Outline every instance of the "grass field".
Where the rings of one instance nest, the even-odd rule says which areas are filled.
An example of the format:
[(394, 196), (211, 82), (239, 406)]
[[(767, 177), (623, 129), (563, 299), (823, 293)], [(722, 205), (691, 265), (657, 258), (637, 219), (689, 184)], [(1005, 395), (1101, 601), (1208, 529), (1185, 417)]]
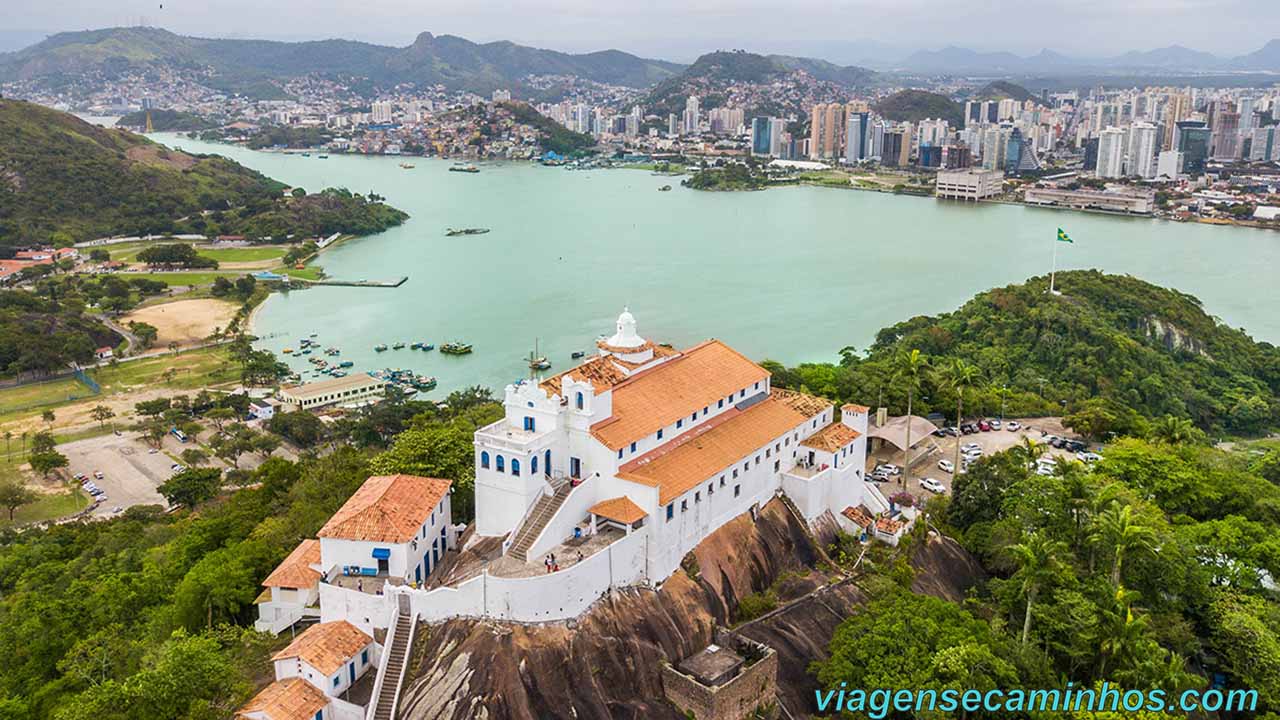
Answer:
[(318, 280), (322, 278), (323, 274), (320, 268), (313, 266), (308, 266), (301, 270), (294, 268), (281, 268), (274, 271), (290, 276), (290, 277), (303, 280)]
[(286, 248), (275, 246), (268, 246), (264, 247), (253, 247), (214, 249), (201, 249), (198, 254), (222, 262), (256, 262), (281, 258), (286, 252)]
[(0, 407), (5, 409), (0, 412), (7, 415), (13, 409), (26, 408), (67, 401), (76, 397), (87, 397), (92, 395), (92, 391), (73, 377), (67, 377), (45, 382), (0, 389)]
[[(21, 524), (60, 518), (82, 510), (90, 504), (89, 496), (77, 488), (68, 488), (67, 492), (57, 493), (41, 494), (36, 502), (16, 508), (12, 524)], [(25, 478), (17, 471), (16, 459), (13, 464), (0, 462), (0, 481), (16, 481), (25, 483)], [(10, 522), (7, 508), (0, 508), (0, 528), (10, 526)]]
[(218, 277), (237, 278), (248, 273), (248, 271), (233, 271), (190, 272), (172, 273), (159, 272), (155, 273), (145, 273), (123, 274), (123, 278), (138, 277), (164, 282), (171, 286), (209, 285)]

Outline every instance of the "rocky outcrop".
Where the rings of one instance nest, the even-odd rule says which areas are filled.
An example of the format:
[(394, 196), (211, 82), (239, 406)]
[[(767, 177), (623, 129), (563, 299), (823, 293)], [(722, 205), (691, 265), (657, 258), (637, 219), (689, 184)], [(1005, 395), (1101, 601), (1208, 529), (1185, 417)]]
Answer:
[[(401, 717), (413, 720), (457, 719), (536, 720), (548, 718), (681, 720), (684, 716), (662, 699), (662, 664), (685, 658), (709, 644), (715, 625), (728, 625), (741, 597), (772, 587), (780, 594), (781, 609), (741, 628), (742, 635), (772, 646), (778, 653), (780, 698), (794, 717), (810, 714), (813, 682), (806, 672), (810, 661), (823, 657), (834, 628), (865, 598), (855, 581), (819, 570), (819, 552), (805, 526), (779, 501), (767, 504), (754, 521), (749, 513), (730, 522), (700, 544), (684, 566), (657, 590), (633, 589), (612, 592), (576, 622), (531, 626), (471, 620), (455, 620), (419, 629), (415, 659), (401, 702)], [(962, 598), (973, 579), (981, 575), (974, 562), (951, 541), (935, 538), (921, 547), (915, 561), (922, 567), (921, 590), (952, 599)]]
[(1167, 350), (1171, 352), (1184, 352), (1212, 359), (1204, 347), (1204, 343), (1199, 339), (1176, 326), (1157, 317), (1149, 316), (1144, 319), (1144, 325), (1142, 329), (1146, 335), (1159, 343)]

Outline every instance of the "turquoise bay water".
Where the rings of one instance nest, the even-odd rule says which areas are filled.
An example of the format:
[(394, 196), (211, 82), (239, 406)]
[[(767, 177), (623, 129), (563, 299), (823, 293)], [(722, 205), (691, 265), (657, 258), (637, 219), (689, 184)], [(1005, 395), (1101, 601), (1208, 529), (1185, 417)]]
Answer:
[[(1280, 342), (1279, 234), (1251, 229), (1175, 223), (1000, 205), (959, 205), (869, 192), (796, 186), (751, 193), (706, 193), (682, 189), (675, 180), (636, 170), (573, 171), (520, 164), (486, 165), (479, 174), (450, 173), (446, 161), (415, 158), (412, 171), (398, 168), (399, 159), (335, 155), (327, 159), (268, 153), (168, 136), (163, 141), (190, 151), (223, 154), (273, 177), (314, 191), (330, 185), (379, 194), (413, 217), (401, 227), (324, 252), (319, 263), (334, 279), (410, 279), (398, 289), (324, 287), (273, 295), (259, 311), (253, 331), (276, 353), (313, 331), (324, 346), (337, 345), (359, 371), (398, 366), (439, 377), (441, 387), (432, 396), (475, 383), (495, 388), (527, 374), (524, 360), (536, 342), (558, 371), (570, 367), (573, 350), (590, 350), (597, 335), (610, 331), (618, 313), (629, 304), (645, 337), (684, 346), (714, 335), (756, 358), (791, 363), (834, 360), (842, 346), (866, 347), (879, 329), (913, 316), (953, 310), (977, 292), (1048, 272), (1056, 227), (1066, 228), (1076, 244), (1059, 246), (1058, 268), (1094, 268), (1133, 275), (1199, 296), (1208, 311), (1259, 339)], [(463, 358), (406, 350), (374, 353), (375, 343), (471, 341), (476, 352)], [(487, 235), (445, 238), (448, 227), (489, 227)], [(311, 366), (293, 357), (296, 369)]]

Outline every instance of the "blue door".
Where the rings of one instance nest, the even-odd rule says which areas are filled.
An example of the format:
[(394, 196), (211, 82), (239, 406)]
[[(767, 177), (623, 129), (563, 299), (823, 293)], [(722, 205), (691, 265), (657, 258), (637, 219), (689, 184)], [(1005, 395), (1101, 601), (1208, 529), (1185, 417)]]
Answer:
[(349, 670), (350, 682), (354, 683), (356, 679), (356, 667), (354, 662), (349, 664)]

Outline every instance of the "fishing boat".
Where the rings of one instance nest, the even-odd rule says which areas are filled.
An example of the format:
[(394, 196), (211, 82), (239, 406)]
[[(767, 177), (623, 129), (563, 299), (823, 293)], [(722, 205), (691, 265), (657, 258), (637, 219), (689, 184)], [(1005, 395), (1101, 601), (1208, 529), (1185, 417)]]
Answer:
[(418, 350), (421, 346), (421, 342), (419, 342), (415, 341), (409, 345), (409, 349), (414, 350)]
[(309, 152), (304, 152), (300, 154), (303, 157), (311, 157), (311, 153)]
[(377, 352), (385, 352), (389, 347), (384, 343), (380, 343), (382, 344), (375, 345), (373, 349)]
[(671, 190), (672, 189), (670, 185), (663, 185), (665, 186), (661, 186), (658, 190), (662, 192), (666, 192)]
[(469, 164), (467, 165), (457, 165), (449, 167), (449, 171), (454, 172), (476, 173), (480, 172), (479, 168), (474, 165)]
[(417, 376), (413, 382), (413, 386), (419, 390), (426, 391), (434, 389), (437, 385), (437, 379), (433, 376)]
[(472, 352), (473, 348), (471, 344), (454, 341), (442, 344), (440, 347), (440, 353), (455, 355), (464, 355)]
[(546, 370), (551, 367), (551, 363), (547, 357), (538, 354), (538, 341), (535, 337), (535, 346), (534, 350), (530, 352), (528, 363), (529, 368), (533, 370)]
[(318, 156), (318, 159), (328, 159), (329, 156), (326, 154), (322, 154)]
[(312, 350), (309, 346), (301, 351), (301, 354), (308, 355), (312, 354)]
[(400, 168), (408, 170), (410, 169), (414, 169), (415, 165), (408, 163), (403, 162), (399, 164)]
[(435, 349), (435, 345), (430, 343), (421, 343), (420, 349), (424, 351), (431, 351)]
[(585, 351), (575, 351), (571, 353), (571, 359), (582, 359), (585, 355)]
[(341, 368), (350, 368), (354, 365), (353, 361), (344, 361), (337, 365)]
[(446, 231), (446, 236), (451, 237), (469, 235), (479, 235), (488, 233), (491, 230), (487, 228), (466, 228), (460, 229), (448, 228)]
[(393, 344), (392, 347), (393, 350), (397, 350), (405, 348), (406, 344), (401, 341)]
[(291, 354), (294, 352), (292, 348), (284, 348), (282, 352), (285, 354)]

